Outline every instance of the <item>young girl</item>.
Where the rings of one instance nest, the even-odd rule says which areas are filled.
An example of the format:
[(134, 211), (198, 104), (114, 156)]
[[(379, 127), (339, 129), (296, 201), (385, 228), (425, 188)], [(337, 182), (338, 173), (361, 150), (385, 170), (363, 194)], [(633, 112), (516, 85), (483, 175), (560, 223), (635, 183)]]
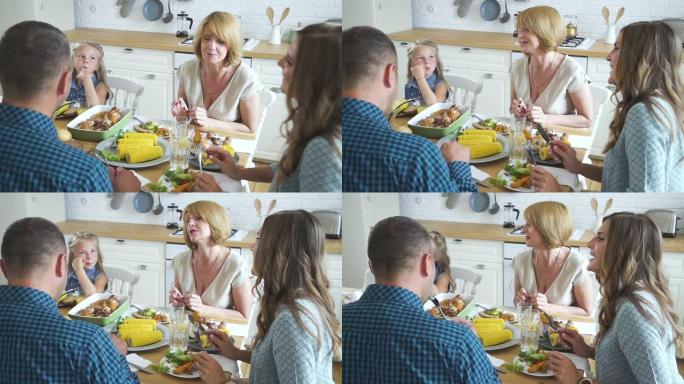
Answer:
[(433, 256), (435, 260), (435, 268), (436, 268), (434, 284), (435, 284), (435, 293), (441, 293), (448, 292), (455, 288), (455, 284), (451, 275), (450, 264), (450, 259), (447, 253), (446, 241), (442, 234), (435, 231), (431, 231), (430, 234), (432, 241)]
[(76, 101), (89, 107), (97, 105), (101, 105), (105, 103), (109, 90), (106, 77), (106, 71), (103, 60), (104, 52), (101, 46), (97, 43), (93, 41), (85, 41), (78, 44), (74, 50), (73, 59), (74, 71), (73, 69), (70, 91), (67, 101)]
[(428, 40), (420, 40), (408, 51), (408, 65), (409, 71), (407, 75), (408, 82), (405, 86), (405, 99), (417, 99), (420, 103), (428, 106), (436, 103), (445, 101), (448, 94), (448, 84), (443, 75), (443, 71), (441, 62), (438, 56), (438, 48), (436, 43)]
[(108, 281), (108, 277), (104, 272), (99, 246), (99, 240), (97, 236), (89, 232), (77, 232), (69, 241), (69, 271), (66, 290), (77, 289), (85, 296), (89, 296), (96, 293), (104, 292)]

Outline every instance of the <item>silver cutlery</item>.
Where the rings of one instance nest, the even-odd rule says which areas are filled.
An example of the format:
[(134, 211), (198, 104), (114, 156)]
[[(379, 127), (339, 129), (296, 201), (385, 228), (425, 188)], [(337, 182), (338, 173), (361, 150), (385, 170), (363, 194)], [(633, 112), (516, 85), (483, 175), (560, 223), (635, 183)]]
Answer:
[(133, 367), (138, 369), (144, 372), (149, 374), (153, 374), (155, 373), (151, 368), (147, 367), (142, 367), (142, 366), (129, 361), (127, 361), (129, 365), (133, 366)]
[(436, 297), (432, 296), (428, 298), (435, 306), (439, 311), (441, 315), (444, 319), (447, 319), (447, 317), (442, 310), (439, 304), (439, 300), (436, 299)]
[(498, 367), (491, 365), (495, 368), (494, 369), (501, 373), (506, 374), (510, 372), (509, 370), (503, 367)]

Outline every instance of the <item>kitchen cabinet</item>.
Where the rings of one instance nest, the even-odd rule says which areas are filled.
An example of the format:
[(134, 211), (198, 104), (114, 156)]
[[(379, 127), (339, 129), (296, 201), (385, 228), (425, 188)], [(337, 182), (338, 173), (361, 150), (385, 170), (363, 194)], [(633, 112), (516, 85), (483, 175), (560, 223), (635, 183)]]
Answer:
[(342, 12), (343, 28), (345, 29), (356, 26), (371, 26), (386, 33), (390, 33), (410, 29), (412, 28), (412, 13), (411, 0), (344, 0), (342, 6)]
[(254, 156), (257, 159), (276, 162), (280, 160), (285, 146), (285, 139), (281, 133), (282, 124), (288, 115), (286, 103), (286, 95), (282, 92), (280, 88), (282, 80), (282, 71), (275, 60), (253, 58), (252, 63), (252, 68), (256, 74), (263, 86), (275, 93), (276, 97), (274, 102), (267, 111), (267, 116), (263, 123), (257, 142), (256, 150)]
[[(592, 144), (590, 154), (603, 158), (603, 150), (609, 138), (609, 126), (614, 116), (616, 105), (611, 96), (603, 105), (603, 110), (597, 127), (597, 131)], [(608, 84), (608, 80), (610, 73), (610, 65), (607, 60), (598, 58), (589, 58), (587, 69), (587, 76), (591, 84), (611, 88), (611, 95), (614, 89)]]
[(74, 29), (74, 0), (3, 0), (2, 5), (4, 10), (0, 15), (0, 34), (4, 33), (9, 27), (22, 21), (33, 20), (45, 22), (50, 24), (61, 30)]
[(684, 278), (670, 278), (668, 281), (668, 288), (670, 292), (670, 296), (673, 302), (673, 308), (678, 317), (679, 321), (679, 327), (684, 326), (684, 319), (681, 317), (684, 313)]
[(325, 264), (326, 271), (330, 284), (330, 288), (329, 288), (335, 307), (335, 313), (341, 325), (342, 319), (341, 313), (342, 299), (342, 270), (343, 266), (342, 259), (342, 255), (338, 254), (326, 254), (325, 258), (326, 266)]
[(664, 252), (662, 262), (662, 270), (668, 280), (668, 286), (675, 311), (679, 319), (680, 326), (684, 325), (684, 253)]
[(475, 298), (476, 302), (498, 306), (504, 305), (503, 300), (503, 242), (495, 241), (480, 240), (453, 238), (447, 238), (447, 250), (451, 260), (451, 265), (472, 270), (482, 275), (482, 280), (477, 287)]

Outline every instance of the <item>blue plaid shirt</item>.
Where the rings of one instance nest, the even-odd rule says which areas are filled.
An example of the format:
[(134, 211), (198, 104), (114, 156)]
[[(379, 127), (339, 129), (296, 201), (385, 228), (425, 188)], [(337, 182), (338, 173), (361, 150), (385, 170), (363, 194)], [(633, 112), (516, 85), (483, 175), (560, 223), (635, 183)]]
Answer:
[(365, 101), (345, 97), (342, 101), (342, 125), (344, 149), (343, 156), (343, 192), (477, 192), (471, 176), (469, 164), (464, 162), (454, 162), (447, 164), (436, 146), (428, 140), (422, 137), (396, 132), (392, 130), (383, 112), (376, 106)]
[(49, 117), (34, 111), (5, 104), (0, 104), (0, 174), (0, 192), (110, 192), (112, 187), (106, 166), (80, 150), (60, 142), (57, 137), (55, 127)]
[(368, 287), (360, 300), (343, 306), (343, 375), (345, 384), (368, 383), (449, 383), (460, 384), (499, 383), (498, 377), (475, 335), (464, 325), (434, 318), (423, 311), (419, 296), (405, 288), (372, 284)]
[(88, 322), (64, 319), (58, 311), (55, 303), (49, 295), (44, 292), (31, 288), (5, 285), (0, 287), (0, 384), (33, 383), (139, 383), (137, 375), (131, 372), (124, 356), (116, 350), (109, 336), (100, 328)]

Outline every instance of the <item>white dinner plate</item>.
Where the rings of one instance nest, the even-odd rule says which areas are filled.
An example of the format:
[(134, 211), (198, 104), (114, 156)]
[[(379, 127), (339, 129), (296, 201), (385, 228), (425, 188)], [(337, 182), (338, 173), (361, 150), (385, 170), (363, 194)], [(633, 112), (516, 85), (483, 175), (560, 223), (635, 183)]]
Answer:
[[(496, 135), (496, 140), (502, 144), (503, 149), (500, 153), (490, 156), (480, 158), (476, 159), (471, 159), (469, 163), (472, 164), (484, 163), (498, 160), (507, 157), (510, 151), (510, 144), (509, 139), (502, 135), (498, 133)], [(452, 141), (456, 140), (456, 134), (452, 134), (445, 136), (436, 142), (436, 146), (440, 149), (442, 144), (448, 141)]]
[(131, 352), (145, 351), (155, 349), (169, 344), (170, 336), (169, 329), (165, 326), (157, 322), (157, 329), (162, 332), (162, 340), (156, 343), (148, 345), (136, 347), (128, 347), (128, 351)]
[(503, 187), (509, 190), (519, 192), (530, 193), (535, 192), (535, 188), (519, 188), (511, 187), (510, 184), (513, 179), (512, 177), (505, 172), (505, 170), (501, 170), (498, 174), (499, 177), (503, 178), (506, 182), (505, 186)]
[(515, 345), (519, 344), (521, 339), (521, 335), (520, 330), (516, 327), (512, 326), (510, 323), (506, 322), (505, 327), (506, 329), (510, 329), (513, 334), (512, 339), (506, 342), (498, 344), (485, 347), (484, 348), (485, 351), (492, 351), (504, 349)]
[(163, 357), (160, 362), (160, 366), (166, 366), (169, 368), (167, 373), (168, 375), (180, 378), (189, 379), (199, 378), (200, 374), (199, 370), (196, 370), (190, 374), (179, 374), (173, 373), (173, 369), (177, 366), (176, 365), (168, 361), (167, 361), (166, 357)]
[(534, 372), (532, 373), (527, 371), (528, 368), (530, 364), (527, 362), (520, 360), (518, 355), (516, 355), (513, 361), (514, 364), (519, 364), (523, 366), (523, 368), (522, 372), (527, 375), (531, 376), (540, 377), (553, 377), (554, 375), (550, 368), (545, 372)]
[[(116, 167), (120, 167), (134, 169), (151, 167), (169, 161), (170, 157), (170, 143), (166, 140), (162, 138), (157, 138), (157, 144), (163, 148), (163, 155), (159, 158), (145, 162), (131, 164), (131, 163), (116, 161), (108, 161), (109, 165)], [(116, 152), (116, 147), (109, 147), (116, 140), (116, 136), (108, 139), (104, 140), (97, 144), (96, 150), (102, 151), (106, 150), (112, 152)]]

